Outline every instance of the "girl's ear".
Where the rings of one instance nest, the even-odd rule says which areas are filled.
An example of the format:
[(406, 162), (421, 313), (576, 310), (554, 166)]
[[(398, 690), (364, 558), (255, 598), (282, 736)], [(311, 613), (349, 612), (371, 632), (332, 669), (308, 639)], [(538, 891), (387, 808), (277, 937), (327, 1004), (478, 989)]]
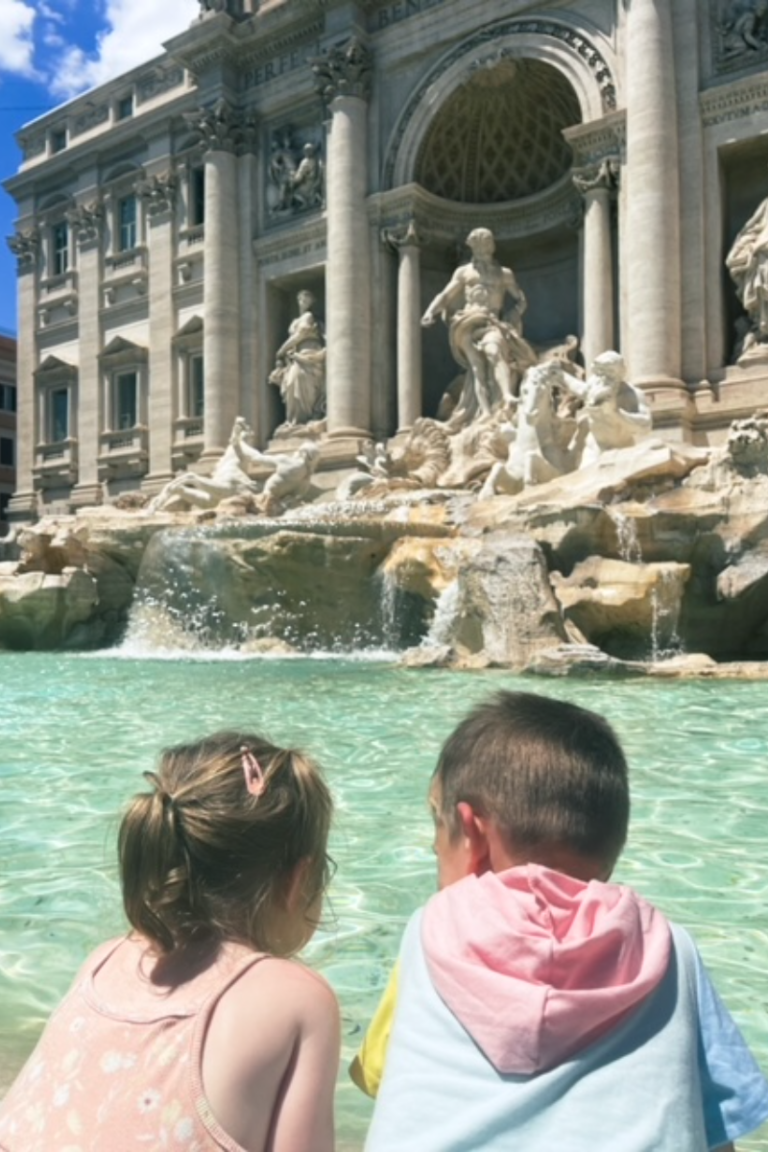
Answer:
[(281, 901), (285, 911), (291, 914), (299, 911), (303, 911), (307, 903), (307, 891), (312, 862), (310, 857), (302, 857), (285, 879), (281, 896)]

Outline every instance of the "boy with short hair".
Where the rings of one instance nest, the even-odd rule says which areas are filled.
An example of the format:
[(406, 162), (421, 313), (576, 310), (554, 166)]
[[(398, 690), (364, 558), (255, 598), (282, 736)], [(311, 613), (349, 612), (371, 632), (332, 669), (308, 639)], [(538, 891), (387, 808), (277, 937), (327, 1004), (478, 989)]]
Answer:
[[(618, 740), (605, 719), (575, 705), (531, 694), (503, 691), (473, 710), (444, 745), (430, 788), (440, 891), (408, 923), (400, 953), (396, 993), (391, 988), (352, 1074), (358, 1084), (374, 1095), (385, 1053), (386, 1062), (365, 1152), (694, 1152), (724, 1148), (768, 1119), (768, 1085), (713, 987), (689, 935), (627, 887), (607, 882), (626, 839), (629, 811), (627, 765)], [(397, 999), (390, 1035), (387, 1014)]]

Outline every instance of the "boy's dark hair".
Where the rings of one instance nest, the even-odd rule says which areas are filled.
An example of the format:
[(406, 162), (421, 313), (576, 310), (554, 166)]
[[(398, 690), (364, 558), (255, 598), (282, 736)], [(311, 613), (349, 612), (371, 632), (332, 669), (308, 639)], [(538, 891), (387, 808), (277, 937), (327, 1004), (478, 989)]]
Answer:
[(501, 691), (471, 711), (444, 744), (432, 779), (440, 784), (440, 810), (452, 837), (459, 831), (456, 804), (467, 801), (478, 814), (494, 819), (503, 835), (515, 849), (531, 852), (531, 858), (546, 864), (547, 848), (562, 848), (612, 868), (626, 841), (630, 807), (627, 764), (616, 734), (602, 716), (573, 704), (529, 693)]

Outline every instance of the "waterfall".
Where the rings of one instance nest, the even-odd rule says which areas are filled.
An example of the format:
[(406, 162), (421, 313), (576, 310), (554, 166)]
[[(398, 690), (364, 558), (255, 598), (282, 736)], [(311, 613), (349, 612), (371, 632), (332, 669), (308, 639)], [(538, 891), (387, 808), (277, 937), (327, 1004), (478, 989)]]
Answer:
[(654, 663), (673, 658), (682, 652), (684, 646), (677, 630), (680, 608), (680, 595), (679, 580), (675, 573), (667, 569), (661, 569), (660, 579), (653, 589), (651, 596), (651, 658)]
[(451, 644), (453, 638), (455, 623), (460, 601), (459, 586), (458, 580), (454, 580), (445, 587), (436, 600), (433, 619), (427, 634), (423, 642), (423, 647), (438, 647)]
[(611, 510), (610, 515), (616, 527), (618, 547), (620, 559), (628, 563), (643, 563), (642, 550), (637, 533), (636, 521), (625, 514)]

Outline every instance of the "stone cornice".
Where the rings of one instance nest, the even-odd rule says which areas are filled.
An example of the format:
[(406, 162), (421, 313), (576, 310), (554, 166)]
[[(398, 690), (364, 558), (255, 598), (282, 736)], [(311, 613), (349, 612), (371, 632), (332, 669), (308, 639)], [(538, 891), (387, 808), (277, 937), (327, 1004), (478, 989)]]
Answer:
[(534, 197), (510, 203), (487, 205), (453, 203), (437, 197), (414, 183), (368, 197), (369, 220), (383, 232), (397, 231), (413, 224), (426, 243), (435, 242), (453, 246), (462, 243), (469, 231), (477, 227), (491, 228), (498, 242), (537, 234), (557, 226), (573, 227), (581, 220), (582, 206), (581, 196), (574, 187), (569, 175), (544, 192)]
[(623, 162), (626, 150), (626, 113), (622, 110), (607, 115), (600, 120), (578, 125), (565, 129), (563, 135), (572, 149), (574, 166), (577, 167), (599, 164), (606, 158), (619, 157)]
[(768, 76), (764, 73), (757, 76), (746, 77), (740, 80), (710, 88), (701, 93), (699, 99), (703, 123), (705, 127), (712, 127), (716, 125), (750, 117), (756, 113), (768, 112)]
[(276, 229), (265, 236), (258, 237), (253, 243), (253, 250), (259, 264), (264, 265), (274, 264), (283, 260), (292, 260), (305, 255), (314, 255), (315, 261), (318, 255), (326, 250), (326, 222), (324, 213), (298, 226), (293, 220), (291, 227)]

